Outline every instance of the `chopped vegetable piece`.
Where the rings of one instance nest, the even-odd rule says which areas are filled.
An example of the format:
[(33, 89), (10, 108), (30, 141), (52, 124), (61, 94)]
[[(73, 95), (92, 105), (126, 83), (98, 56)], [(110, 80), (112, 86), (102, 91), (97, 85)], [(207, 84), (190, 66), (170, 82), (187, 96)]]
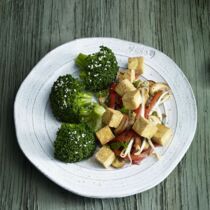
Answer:
[(125, 93), (122, 98), (123, 103), (124, 107), (128, 109), (129, 110), (134, 110), (138, 108), (142, 102), (142, 100), (139, 90), (133, 90), (135, 91), (130, 91)]
[(127, 92), (136, 90), (136, 89), (132, 83), (127, 79), (122, 80), (120, 83), (118, 83), (115, 89), (116, 92), (121, 96), (122, 96)]
[(159, 119), (160, 118), (154, 115), (150, 115), (148, 119), (148, 120), (156, 125), (159, 124), (161, 124), (161, 120)]
[(96, 135), (101, 144), (104, 145), (113, 139), (114, 139), (115, 136), (114, 135), (111, 130), (108, 126), (101, 128), (100, 130), (96, 132)]
[(157, 129), (157, 131), (154, 135), (152, 139), (152, 141), (153, 141), (163, 146), (167, 144), (167, 143), (171, 138), (172, 134), (172, 130), (164, 125), (160, 124), (157, 124), (158, 131)]
[(114, 131), (115, 134), (120, 134), (121, 133), (128, 128), (129, 124), (129, 119), (127, 115), (124, 115), (119, 125)]
[(97, 99), (98, 97), (98, 102), (103, 105), (104, 105), (104, 104), (106, 101), (109, 95), (109, 93), (108, 89), (106, 89), (101, 91), (100, 91), (96, 93)]
[(130, 155), (133, 143), (134, 143), (134, 139), (132, 138), (129, 142), (127, 147), (121, 151), (120, 157), (124, 158), (128, 156), (129, 158), (130, 156)]
[(118, 75), (117, 79), (118, 77), (119, 82), (120, 82), (125, 79), (128, 79), (132, 84), (135, 80), (135, 70), (133, 69), (128, 69), (125, 71), (119, 71)]
[(102, 119), (104, 124), (108, 125), (110, 127), (117, 128), (121, 122), (123, 118), (123, 114), (120, 111), (112, 109), (113, 108), (107, 108), (103, 115)]
[(150, 138), (153, 137), (157, 130), (158, 130), (156, 126), (148, 120), (142, 117), (138, 117), (140, 118), (136, 120), (132, 128), (135, 132), (141, 136), (146, 138)]
[(140, 162), (148, 156), (149, 156), (151, 152), (151, 148), (149, 148), (143, 152), (139, 155), (137, 155), (131, 154), (132, 163), (135, 164), (140, 164)]
[(153, 95), (157, 92), (162, 91), (163, 92), (169, 90), (169, 86), (167, 84), (163, 83), (155, 83), (151, 85), (149, 89), (151, 95)]
[(145, 118), (148, 118), (150, 113), (155, 105), (155, 104), (158, 100), (162, 94), (162, 91), (160, 91), (156, 93), (152, 98), (149, 104), (146, 108), (145, 113)]
[(116, 103), (116, 97), (117, 95), (115, 91), (115, 88), (117, 84), (116, 83), (112, 83), (109, 90), (109, 107), (113, 109), (115, 109)]
[(155, 147), (156, 146), (152, 143), (151, 139), (148, 139), (148, 142), (152, 149), (153, 149), (153, 153), (155, 154), (158, 159), (160, 159), (160, 155), (156, 152)]
[(144, 57), (131, 57), (129, 58), (128, 59), (128, 67), (129, 69), (133, 69), (135, 70), (136, 78), (140, 75), (143, 74), (144, 70)]
[(112, 150), (123, 149), (127, 147), (128, 146), (128, 142), (123, 142), (115, 141), (111, 141), (109, 145), (110, 145), (110, 147)]
[(115, 159), (115, 155), (113, 151), (107, 146), (104, 146), (100, 148), (98, 152), (97, 152), (95, 156), (98, 161), (106, 168), (108, 168), (112, 163)]
[(112, 141), (115, 142), (113, 141), (127, 142), (128, 141), (133, 137), (137, 135), (134, 131), (130, 130), (126, 131), (125, 131), (119, 135), (115, 137)]
[(125, 164), (125, 160), (121, 159), (123, 158), (119, 159), (119, 157), (116, 157), (114, 161), (112, 162), (112, 166), (115, 168), (122, 168)]

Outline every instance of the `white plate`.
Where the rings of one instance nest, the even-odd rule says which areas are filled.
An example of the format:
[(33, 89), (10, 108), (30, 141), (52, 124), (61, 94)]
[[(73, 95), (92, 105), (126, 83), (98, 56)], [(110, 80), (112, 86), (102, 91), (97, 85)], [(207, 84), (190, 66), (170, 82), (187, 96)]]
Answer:
[[(156, 49), (139, 44), (112, 38), (86, 38), (69, 42), (55, 49), (46, 55), (33, 69), (21, 85), (16, 97), (14, 109), (16, 131), (19, 145), (26, 157), (44, 174), (55, 183), (68, 190), (77, 194), (89, 197), (105, 198), (126, 196), (142, 192), (151, 188), (158, 184), (166, 178), (178, 164), (188, 149), (193, 139), (195, 133), (197, 121), (197, 111), (195, 99), (190, 85), (183, 73), (175, 63), (168, 57)], [(173, 129), (174, 135), (170, 144), (166, 147), (158, 150), (162, 157), (159, 161), (152, 157), (147, 158), (139, 165), (135, 165), (121, 169), (104, 169), (97, 163), (93, 157), (88, 160), (75, 164), (65, 164), (53, 158), (53, 142), (60, 123), (55, 120), (51, 112), (48, 99), (52, 84), (57, 79), (59, 75), (70, 73), (77, 77), (78, 71), (74, 63), (75, 57), (81, 52), (86, 53), (90, 53), (98, 51), (100, 45), (105, 45), (112, 49), (116, 56), (120, 66), (125, 67), (129, 56), (145, 56), (145, 78), (157, 81), (166, 81), (172, 89), (173, 94), (173, 98), (164, 105), (163, 109), (168, 116), (166, 120), (168, 125)]]

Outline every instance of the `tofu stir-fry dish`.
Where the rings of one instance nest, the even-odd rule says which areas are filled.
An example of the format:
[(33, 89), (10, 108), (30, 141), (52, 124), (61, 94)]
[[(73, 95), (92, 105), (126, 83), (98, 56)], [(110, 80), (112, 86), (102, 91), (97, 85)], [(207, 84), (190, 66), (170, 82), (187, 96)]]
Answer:
[(165, 119), (167, 116), (161, 112), (161, 107), (165, 102), (171, 98), (171, 92), (169, 87), (166, 83), (150, 80), (145, 80), (142, 76), (144, 73), (144, 57), (132, 57), (128, 58), (128, 65), (124, 68), (119, 68), (116, 58), (112, 50), (105, 46), (101, 46), (99, 51), (93, 54), (87, 55), (81, 53), (75, 59), (75, 63), (80, 73), (80, 78), (74, 78), (69, 74), (59, 77), (54, 83), (50, 95), (50, 102), (53, 114), (62, 124), (58, 131), (54, 144), (54, 152), (55, 158), (67, 163), (72, 163), (84, 160), (94, 155), (97, 162), (104, 167), (122, 168), (127, 164), (138, 164), (147, 157), (153, 155), (159, 160), (160, 156), (157, 151), (157, 147), (166, 146), (172, 138), (172, 129), (165, 125)]

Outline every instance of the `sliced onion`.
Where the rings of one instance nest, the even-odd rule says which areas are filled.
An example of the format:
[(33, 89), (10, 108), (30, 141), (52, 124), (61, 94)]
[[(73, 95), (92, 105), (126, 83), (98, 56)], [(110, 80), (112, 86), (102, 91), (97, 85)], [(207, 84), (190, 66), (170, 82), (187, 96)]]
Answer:
[(133, 138), (132, 138), (129, 143), (126, 149), (123, 149), (121, 153), (120, 152), (120, 157), (124, 158), (129, 154), (130, 154), (134, 140)]
[(149, 115), (161, 104), (162, 104), (161, 100), (165, 97), (165, 95), (169, 94), (169, 91), (167, 91), (163, 93), (159, 98), (152, 109), (151, 110), (149, 114)]
[(155, 147), (151, 140), (152, 139), (148, 139), (148, 142), (152, 149), (154, 154), (155, 154), (158, 160), (160, 160), (161, 157), (160, 156), (156, 151)]
[(150, 115), (148, 119), (149, 121), (156, 125), (159, 124), (161, 124), (161, 121), (159, 117), (152, 115)]
[(145, 145), (145, 141), (144, 139), (141, 145), (141, 148), (140, 146), (138, 151), (133, 154), (135, 155), (140, 155), (143, 150), (144, 150)]
[(164, 83), (155, 83), (151, 85), (150, 88), (150, 94), (153, 95), (157, 92), (160, 91), (166, 91), (170, 89), (168, 85)]
[(120, 134), (121, 133), (128, 127), (129, 123), (129, 119), (127, 115), (124, 115), (119, 125), (114, 131), (115, 134)]

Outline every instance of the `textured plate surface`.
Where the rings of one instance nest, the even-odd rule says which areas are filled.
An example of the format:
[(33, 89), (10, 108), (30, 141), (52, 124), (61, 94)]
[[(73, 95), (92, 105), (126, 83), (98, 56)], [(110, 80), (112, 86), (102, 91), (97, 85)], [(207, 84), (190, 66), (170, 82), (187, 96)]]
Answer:
[[(16, 132), (19, 145), (26, 157), (44, 174), (55, 183), (68, 190), (77, 194), (89, 197), (105, 198), (114, 197), (122, 197), (142, 192), (151, 188), (158, 184), (166, 178), (178, 164), (188, 149), (193, 139), (195, 133), (197, 121), (197, 111), (195, 99), (190, 85), (183, 73), (175, 63), (168, 57), (156, 49), (139, 44), (112, 38), (86, 38), (73, 41), (60, 46), (49, 53), (36, 65), (21, 85), (16, 97), (14, 109)], [(52, 115), (49, 105), (48, 99), (52, 84), (59, 76), (69, 73), (76, 77), (79, 73), (73, 61), (79, 52), (90, 53), (98, 51), (100, 45), (104, 45), (110, 47), (116, 55), (120, 67), (126, 67), (128, 56), (145, 56), (145, 69), (144, 78), (159, 81), (164, 81), (168, 83), (171, 88), (173, 95), (172, 99), (166, 103), (161, 109), (167, 115), (166, 124), (173, 129), (174, 134), (172, 140), (168, 146), (158, 149), (162, 157), (158, 162), (153, 156), (146, 159), (139, 165), (135, 165), (121, 169), (104, 169), (95, 161), (94, 157), (76, 164), (66, 164), (54, 159), (53, 154), (53, 143), (58, 128), (60, 124)]]

